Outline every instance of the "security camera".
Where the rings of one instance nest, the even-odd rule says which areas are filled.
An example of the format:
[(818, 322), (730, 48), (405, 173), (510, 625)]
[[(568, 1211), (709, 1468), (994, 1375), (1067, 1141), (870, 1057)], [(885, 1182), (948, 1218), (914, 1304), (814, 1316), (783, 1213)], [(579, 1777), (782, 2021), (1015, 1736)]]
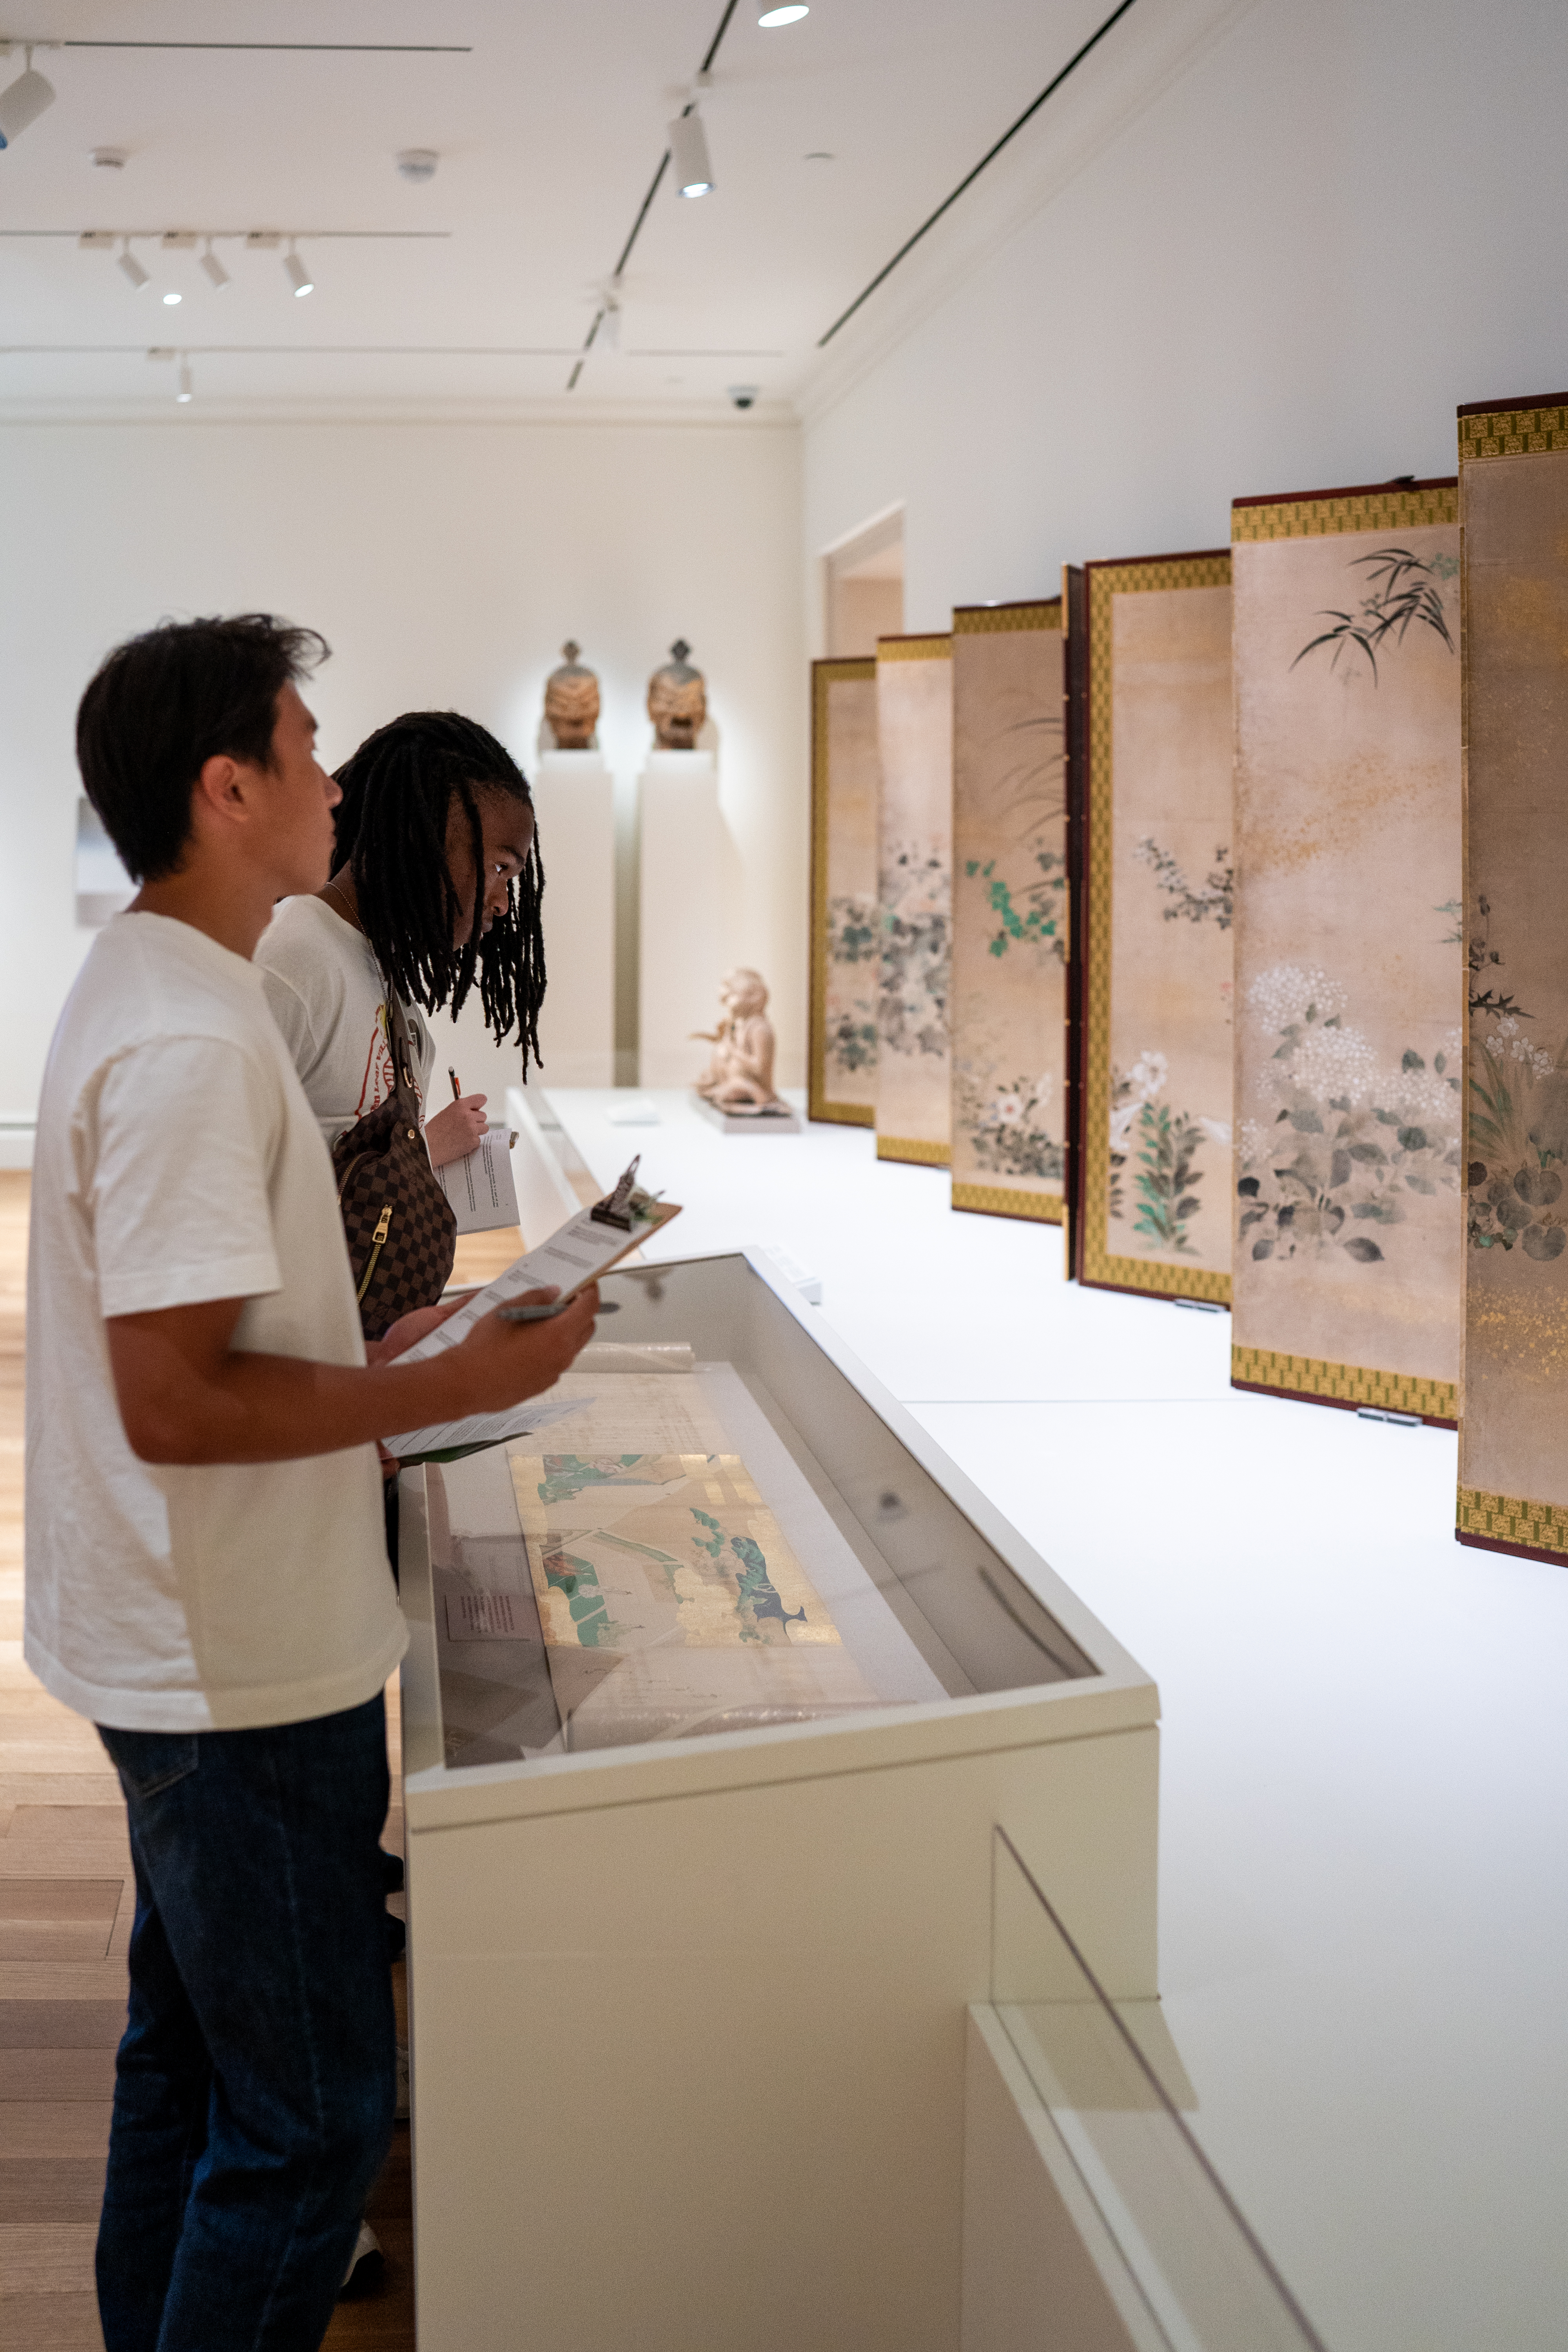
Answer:
[(759, 387), (748, 384), (739, 384), (728, 387), (728, 397), (733, 406), (742, 411), (749, 410), (754, 404), (759, 395)]

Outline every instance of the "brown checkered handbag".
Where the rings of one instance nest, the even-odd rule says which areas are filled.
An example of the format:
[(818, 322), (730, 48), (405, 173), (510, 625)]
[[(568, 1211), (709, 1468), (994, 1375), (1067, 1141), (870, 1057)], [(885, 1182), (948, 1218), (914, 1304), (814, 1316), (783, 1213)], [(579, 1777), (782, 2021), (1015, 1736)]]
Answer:
[(405, 1313), (437, 1303), (449, 1280), (455, 1255), (457, 1220), (431, 1166), (420, 1126), (406, 1023), (391, 987), (384, 991), (389, 1041), (394, 1066), (394, 1091), (337, 1139), (331, 1153), (363, 1333), (367, 1339), (378, 1339)]

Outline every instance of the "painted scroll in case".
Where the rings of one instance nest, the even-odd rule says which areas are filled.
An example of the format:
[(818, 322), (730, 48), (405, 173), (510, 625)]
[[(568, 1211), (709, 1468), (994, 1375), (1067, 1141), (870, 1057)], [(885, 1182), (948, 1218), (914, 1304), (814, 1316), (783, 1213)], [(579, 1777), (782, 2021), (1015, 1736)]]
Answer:
[(1463, 1376), (1457, 1530), (1460, 1541), (1562, 1563), (1568, 1555), (1568, 1456), (1562, 1439), (1568, 1383), (1568, 971), (1562, 945), (1568, 872), (1562, 783), (1568, 709), (1568, 393), (1459, 410), (1466, 827), (1465, 941), (1468, 973), (1466, 1233), (1462, 1281)]
[(879, 845), (880, 950), (876, 1112), (877, 1157), (947, 1168), (951, 1143), (950, 993), (952, 830), (952, 669), (949, 635), (889, 636), (879, 640), (877, 687), (880, 783)]
[(868, 658), (818, 661), (813, 664), (812, 862), (808, 1107), (811, 1119), (865, 1126), (875, 1124), (878, 1001), (880, 959), (878, 885), (878, 824), (877, 663)]
[(952, 639), (953, 780), (952, 1037), (952, 1199), (953, 1208), (1059, 1223), (1062, 1217), (1065, 1152), (1065, 982), (1068, 919), (1062, 612), (1060, 600), (955, 609)]
[(1088, 710), (1081, 794), (1083, 837), (1079, 1118), (1073, 1270), (1088, 1285), (1226, 1304), (1230, 1297), (1232, 919), (1230, 556), (1224, 551), (1085, 566)]
[(1241, 881), (1236, 936), (1237, 1144), (1232, 1379), (1236, 1384), (1347, 1407), (1368, 1405), (1452, 1423), (1458, 1379), (1462, 1076), (1458, 528), (1455, 483), (1447, 480), (1236, 502), (1233, 517), (1237, 862)]

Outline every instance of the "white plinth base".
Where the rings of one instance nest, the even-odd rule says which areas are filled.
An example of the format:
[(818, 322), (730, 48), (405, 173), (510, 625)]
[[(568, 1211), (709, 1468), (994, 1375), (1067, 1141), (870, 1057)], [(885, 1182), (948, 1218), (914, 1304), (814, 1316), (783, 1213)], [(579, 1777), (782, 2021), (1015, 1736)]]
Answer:
[(775, 1111), (754, 1114), (728, 1111), (713, 1105), (693, 1091), (691, 1097), (692, 1105), (701, 1116), (723, 1133), (730, 1136), (798, 1135), (802, 1130), (801, 1121), (790, 1107), (781, 1104)]
[(540, 1023), (542, 1054), (551, 1085), (608, 1087), (614, 1080), (615, 975), (615, 850), (612, 778), (598, 751), (550, 751), (541, 756), (532, 783), (547, 880), (542, 919), (549, 986)]
[(640, 834), (639, 964), (639, 1084), (645, 1087), (689, 1086), (704, 1065), (708, 1048), (692, 1041), (693, 1033), (713, 1030), (718, 1018), (720, 985), (726, 968), (723, 920), (723, 839), (714, 755), (710, 752), (651, 751), (639, 782)]

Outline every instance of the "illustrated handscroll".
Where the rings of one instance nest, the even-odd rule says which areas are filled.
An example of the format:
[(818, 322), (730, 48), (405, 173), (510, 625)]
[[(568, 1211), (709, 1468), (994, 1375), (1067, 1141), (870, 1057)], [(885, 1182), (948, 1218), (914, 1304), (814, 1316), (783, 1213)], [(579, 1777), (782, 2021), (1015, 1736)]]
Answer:
[(1453, 1422), (1459, 1367), (1461, 833), (1458, 540), (1456, 485), (1447, 480), (1237, 502), (1233, 511), (1237, 858), (1242, 884), (1237, 928), (1236, 1239), (1232, 1377), (1236, 1384), (1353, 1408), (1363, 1405)]
[(515, 1452), (510, 1464), (557, 1708), (574, 1747), (615, 1745), (809, 1719), (878, 1704), (877, 1696), (843, 1645), (838, 1631), (739, 1456), (640, 1453), (526, 1454)]
[(1562, 1439), (1568, 1396), (1568, 963), (1562, 946), (1568, 870), (1562, 781), (1568, 730), (1568, 394), (1459, 410), (1459, 486), (1464, 573), (1463, 689), (1467, 816), (1465, 928), (1468, 1014), (1466, 1246), (1462, 1252), (1463, 1369), (1458, 1528), (1460, 1541), (1562, 1563), (1568, 1556), (1568, 1452)]
[(879, 766), (877, 731), (877, 662), (867, 658), (817, 661), (813, 667), (812, 865), (808, 1115), (812, 1119), (865, 1126), (875, 1124), (878, 1002), (880, 963), (878, 873)]
[(880, 955), (876, 1120), (878, 1158), (946, 1168), (951, 1156), (950, 1013), (952, 822), (952, 639), (942, 635), (890, 636), (879, 639), (877, 688), (880, 782), (879, 855)]
[(1234, 890), (1231, 800), (1230, 555), (1225, 551), (1086, 566), (1088, 722), (1081, 797), (1084, 839), (1080, 1119), (1073, 1237), (1077, 1276), (1090, 1285), (1223, 1304), (1230, 1298), (1232, 960)]
[(954, 1208), (1060, 1223), (1063, 1212), (1067, 914), (1067, 811), (1063, 741), (1063, 642), (1059, 600), (955, 609), (952, 634), (953, 777), (952, 1201)]

